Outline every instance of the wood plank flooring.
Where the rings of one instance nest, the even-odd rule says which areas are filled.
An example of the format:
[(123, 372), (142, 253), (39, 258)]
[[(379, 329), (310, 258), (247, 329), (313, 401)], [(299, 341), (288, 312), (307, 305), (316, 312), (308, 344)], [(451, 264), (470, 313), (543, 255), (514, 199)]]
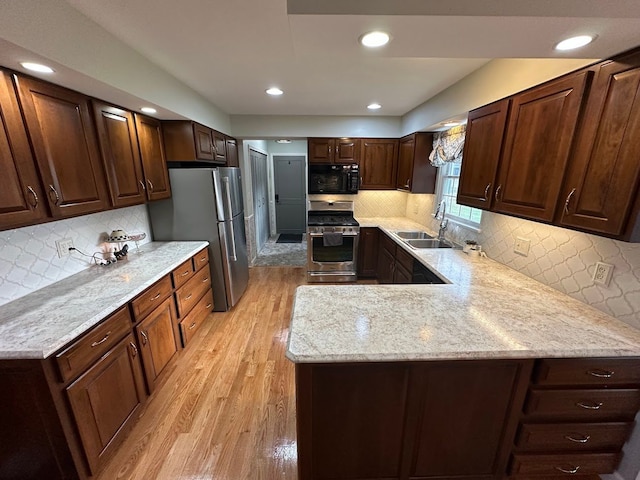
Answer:
[(136, 426), (97, 479), (102, 480), (124, 479), (255, 480), (297, 479), (295, 415), (294, 365), (284, 356), (295, 287), (305, 283), (306, 268), (300, 267), (257, 267), (250, 270), (249, 287), (240, 302), (231, 312), (213, 313), (200, 329), (189, 346), (172, 365), (153, 396), (148, 401)]

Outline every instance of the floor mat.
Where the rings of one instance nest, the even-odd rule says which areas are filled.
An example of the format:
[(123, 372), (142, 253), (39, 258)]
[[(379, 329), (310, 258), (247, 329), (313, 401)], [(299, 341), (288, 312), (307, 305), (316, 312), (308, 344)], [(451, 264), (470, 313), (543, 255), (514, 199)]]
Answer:
[(303, 234), (280, 234), (276, 242), (277, 243), (301, 243)]

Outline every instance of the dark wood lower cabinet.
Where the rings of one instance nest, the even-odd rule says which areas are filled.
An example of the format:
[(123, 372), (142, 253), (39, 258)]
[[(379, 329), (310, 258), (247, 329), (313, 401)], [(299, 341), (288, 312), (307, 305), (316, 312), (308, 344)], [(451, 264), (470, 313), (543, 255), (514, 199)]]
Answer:
[(513, 440), (529, 382), (533, 361), (498, 360), (447, 362), (344, 364), (296, 364), (299, 480), (450, 479), (501, 479), (505, 474)]
[(378, 240), (379, 230), (378, 228), (362, 227), (360, 231), (358, 249), (358, 262), (357, 267), (358, 273), (358, 277), (364, 278), (377, 277), (378, 250)]
[(104, 356), (92, 367), (66, 389), (90, 468), (92, 473), (97, 473), (107, 452), (113, 450), (124, 438), (136, 419), (136, 414), (143, 404), (146, 397), (142, 372), (138, 351), (133, 335), (129, 334), (115, 347)]

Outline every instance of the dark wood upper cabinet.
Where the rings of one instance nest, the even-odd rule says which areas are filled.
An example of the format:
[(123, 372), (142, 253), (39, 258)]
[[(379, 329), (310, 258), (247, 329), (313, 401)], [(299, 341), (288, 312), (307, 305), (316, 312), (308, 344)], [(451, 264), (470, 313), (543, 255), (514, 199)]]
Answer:
[(360, 157), (360, 138), (308, 138), (308, 159), (309, 163), (329, 164), (350, 164), (359, 163)]
[(226, 137), (226, 163), (228, 167), (239, 167), (238, 149), (236, 138)]
[(46, 193), (45, 197), (54, 217), (65, 217), (96, 212), (109, 208), (108, 196), (104, 172), (89, 106), (89, 98), (79, 93), (48, 83), (25, 77), (14, 76), (18, 89), (18, 94), (23, 111), (24, 117)]
[(203, 160), (216, 160), (216, 153), (214, 144), (213, 131), (209, 128), (193, 122), (193, 132), (195, 144), (195, 158)]
[(163, 141), (161, 124), (159, 120), (139, 114), (134, 114), (138, 139), (140, 148), (140, 152), (145, 178), (147, 197), (150, 201), (168, 198), (171, 196), (171, 192)]
[(509, 114), (503, 153), (499, 169), (495, 193), (494, 210), (501, 213), (507, 213), (531, 219), (551, 222), (554, 216), (555, 208), (559, 195), (564, 173), (570, 154), (587, 84), (592, 72), (583, 71), (540, 86), (515, 96)]
[(436, 180), (437, 174), (437, 168), (432, 166), (428, 158), (433, 148), (433, 133), (418, 132), (406, 136), (400, 139), (399, 144), (398, 164), (396, 184), (397, 189), (408, 191), (412, 193), (435, 193)]
[(101, 151), (106, 173), (112, 205), (116, 207), (121, 207), (144, 203), (146, 186), (143, 174), (134, 116), (131, 112), (93, 99), (93, 108), (100, 144)]
[(484, 209), (488, 209), (492, 206), (493, 194), (496, 187), (495, 180), (498, 169), (510, 100), (505, 99), (477, 109), (469, 113), (465, 141), (458, 192), (458, 203)]
[(576, 143), (576, 149), (567, 171), (557, 212), (559, 225), (640, 241), (640, 197), (638, 193), (640, 177), (640, 51), (597, 65), (594, 81), (586, 107), (584, 122)]
[(215, 160), (219, 163), (226, 163), (226, 139), (225, 135), (212, 129), (213, 143), (214, 141)]
[[(167, 160), (171, 162), (188, 162), (201, 161), (218, 164), (225, 164), (227, 160), (227, 153), (229, 140), (236, 140), (212, 129), (193, 121), (163, 121), (162, 126)], [(234, 157), (237, 164), (237, 143)]]
[(361, 139), (360, 170), (361, 180), (360, 189), (394, 189), (396, 184), (398, 153), (398, 139)]
[(0, 190), (0, 229), (8, 228), (37, 222), (47, 217), (46, 203), (38, 174), (18, 105), (17, 99), (10, 75), (0, 71), (0, 168), (3, 178)]

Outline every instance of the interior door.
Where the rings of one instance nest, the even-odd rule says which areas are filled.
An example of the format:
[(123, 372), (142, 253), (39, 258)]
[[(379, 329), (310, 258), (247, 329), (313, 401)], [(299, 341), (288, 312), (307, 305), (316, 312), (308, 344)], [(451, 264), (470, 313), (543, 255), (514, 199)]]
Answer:
[(304, 156), (273, 156), (274, 172), (276, 215), (276, 227), (277, 233), (304, 233), (306, 229), (306, 204), (305, 160)]
[(267, 166), (267, 155), (251, 149), (249, 151), (252, 164), (252, 181), (253, 193), (254, 215), (254, 220), (256, 228), (256, 242), (257, 252), (261, 252), (260, 251), (268, 239), (269, 235), (268, 189)]

